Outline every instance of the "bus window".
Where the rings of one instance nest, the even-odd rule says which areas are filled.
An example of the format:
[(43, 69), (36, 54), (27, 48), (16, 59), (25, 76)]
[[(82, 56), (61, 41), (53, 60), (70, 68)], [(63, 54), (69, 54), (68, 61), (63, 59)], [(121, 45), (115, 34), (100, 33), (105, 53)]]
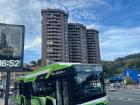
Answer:
[(15, 83), (15, 89), (14, 93), (17, 94), (21, 94), (19, 95), (23, 94), (23, 85), (22, 81), (19, 81)]
[(62, 79), (62, 86), (63, 98), (64, 105), (69, 105), (69, 101), (68, 92), (68, 80), (69, 79), (66, 78)]
[(57, 80), (56, 81), (56, 85), (57, 97), (57, 105), (62, 105), (63, 100), (62, 102), (62, 95), (61, 88), (62, 84), (61, 86), (61, 81)]
[(55, 98), (56, 96), (55, 81), (49, 81), (49, 79), (46, 83), (46, 95), (50, 96)]
[(68, 88), (68, 79), (66, 78), (63, 78), (56, 80), (56, 84), (57, 94), (57, 105), (69, 105), (69, 101)]
[(24, 91), (23, 92), (25, 96), (31, 95), (32, 93), (32, 87), (31, 89), (32, 85), (31, 83), (24, 83)]
[(73, 91), (72, 94), (73, 101), (74, 103), (72, 104), (80, 104), (87, 101), (92, 101), (90, 100), (96, 99), (100, 97), (102, 97), (106, 95), (105, 93), (104, 82), (103, 78), (102, 73), (101, 71), (98, 71), (91, 68), (95, 68), (93, 67), (89, 67), (89, 66), (85, 68), (83, 67), (85, 66), (75, 66), (73, 69), (73, 74), (71, 79), (72, 91)]
[(36, 96), (50, 96), (55, 98), (55, 81), (46, 80), (42, 80), (40, 81), (36, 81), (32, 83), (33, 91), (33, 95)]
[(32, 90), (31, 86), (32, 88), (32, 84), (30, 83), (24, 83), (24, 92), (23, 93), (25, 97), (26, 95), (26, 105), (31, 105), (31, 100)]
[(15, 82), (15, 85), (14, 94), (19, 94), (19, 87), (17, 82)]
[(33, 95), (38, 96), (44, 96), (45, 94), (45, 83), (41, 81), (40, 82), (36, 82), (36, 81), (32, 83), (33, 91)]

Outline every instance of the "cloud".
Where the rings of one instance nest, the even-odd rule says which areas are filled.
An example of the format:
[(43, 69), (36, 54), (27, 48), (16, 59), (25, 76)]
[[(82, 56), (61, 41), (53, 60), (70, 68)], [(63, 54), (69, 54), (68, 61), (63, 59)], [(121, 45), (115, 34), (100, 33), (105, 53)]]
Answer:
[(39, 48), (40, 50), (41, 46), (41, 37), (39, 37), (41, 36), (37, 37), (31, 40), (31, 38), (29, 42), (29, 39), (26, 44), (25, 42), (25, 46), (24, 49), (27, 50), (35, 50)]
[[(129, 4), (129, 2), (125, 3), (126, 5), (123, 4), (123, 2), (119, 2), (119, 0), (113, 2), (109, 2), (105, 0), (11, 0), (0, 0), (0, 23), (17, 24), (21, 24), (25, 25), (25, 62), (29, 62), (30, 60), (37, 59), (41, 56), (41, 23), (41, 9), (52, 8), (57, 8), (62, 9), (69, 13), (69, 22), (79, 22), (85, 25), (89, 28), (95, 28), (99, 30), (100, 42), (102, 59), (111, 60), (115, 58), (115, 57), (124, 56), (131, 53), (139, 52), (140, 32), (139, 22), (135, 22), (137, 26), (132, 23), (130, 23), (135, 21), (135, 18), (132, 19), (132, 14), (136, 16), (134, 17), (139, 17), (138, 4), (136, 10)], [(120, 28), (120, 24), (123, 28)], [(133, 12), (129, 12), (128, 10), (132, 11)], [(127, 26), (131, 26), (131, 28), (129, 27)], [(134, 7), (137, 5), (133, 6)], [(113, 26), (115, 27), (110, 27)]]
[(25, 50), (24, 62), (28, 63), (33, 60), (40, 59), (41, 57), (41, 36), (40, 36), (33, 38), (26, 41), (25, 44), (24, 50)]
[(103, 32), (100, 33), (100, 43), (102, 59), (110, 60), (114, 60), (112, 59), (122, 56), (126, 56), (126, 55), (140, 52), (139, 44), (140, 40), (140, 25), (139, 27), (127, 28), (109, 28)]
[[(0, 17), (0, 21), (1, 23), (16, 24), (21, 24), (25, 25), (25, 58), (29, 60), (32, 59), (36, 59), (36, 56), (34, 55), (38, 55), (40, 58), (41, 46), (41, 36), (40, 38), (41, 32), (41, 9), (52, 8), (57, 8), (62, 9), (69, 13), (69, 20), (73, 22), (80, 22), (84, 23), (83, 19), (84, 20), (96, 20), (96, 15), (93, 13), (95, 12), (94, 10), (95, 6), (99, 5), (103, 3), (103, 0), (77, 0), (79, 1), (73, 0), (11, 0), (0, 0), (0, 12), (1, 16)], [(28, 59), (29, 58), (31, 59)]]
[(89, 28), (90, 29), (91, 28), (99, 30), (98, 31), (102, 30), (103, 26), (103, 25), (96, 23), (94, 24), (86, 24), (87, 28)]

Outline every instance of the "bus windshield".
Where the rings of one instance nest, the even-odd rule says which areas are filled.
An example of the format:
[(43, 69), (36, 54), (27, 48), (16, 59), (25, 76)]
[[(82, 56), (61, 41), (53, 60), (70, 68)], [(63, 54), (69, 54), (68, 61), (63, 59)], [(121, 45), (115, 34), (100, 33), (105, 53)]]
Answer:
[(73, 92), (73, 97), (72, 95), (74, 102), (80, 102), (81, 100), (83, 101), (84, 99), (88, 99), (92, 98), (91, 101), (94, 97), (94, 99), (96, 98), (100, 98), (98, 97), (105, 93), (104, 84), (103, 75), (101, 66), (97, 67), (98, 66), (88, 65), (76, 65), (75, 67), (74, 65), (73, 72), (73, 79), (72, 77), (73, 84), (72, 88)]

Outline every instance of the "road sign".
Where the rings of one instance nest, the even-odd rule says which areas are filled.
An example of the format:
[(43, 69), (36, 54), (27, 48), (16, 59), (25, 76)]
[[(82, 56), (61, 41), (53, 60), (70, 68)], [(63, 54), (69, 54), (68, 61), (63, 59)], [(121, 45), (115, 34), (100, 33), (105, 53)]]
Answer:
[[(0, 22), (0, 71), (6, 70), (8, 70), (4, 68), (21, 68), (23, 65), (23, 61), (24, 39), (24, 33), (25, 29), (23, 25), (17, 25), (5, 24), (1, 24)], [(8, 69), (12, 71), (11, 72), (15, 70), (16, 69)]]

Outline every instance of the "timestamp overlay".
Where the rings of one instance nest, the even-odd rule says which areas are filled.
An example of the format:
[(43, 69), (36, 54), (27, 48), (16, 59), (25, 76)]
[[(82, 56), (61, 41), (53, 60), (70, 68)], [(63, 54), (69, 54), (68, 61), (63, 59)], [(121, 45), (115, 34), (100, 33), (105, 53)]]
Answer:
[(0, 60), (0, 67), (20, 67), (21, 62), (19, 61), (21, 60)]

